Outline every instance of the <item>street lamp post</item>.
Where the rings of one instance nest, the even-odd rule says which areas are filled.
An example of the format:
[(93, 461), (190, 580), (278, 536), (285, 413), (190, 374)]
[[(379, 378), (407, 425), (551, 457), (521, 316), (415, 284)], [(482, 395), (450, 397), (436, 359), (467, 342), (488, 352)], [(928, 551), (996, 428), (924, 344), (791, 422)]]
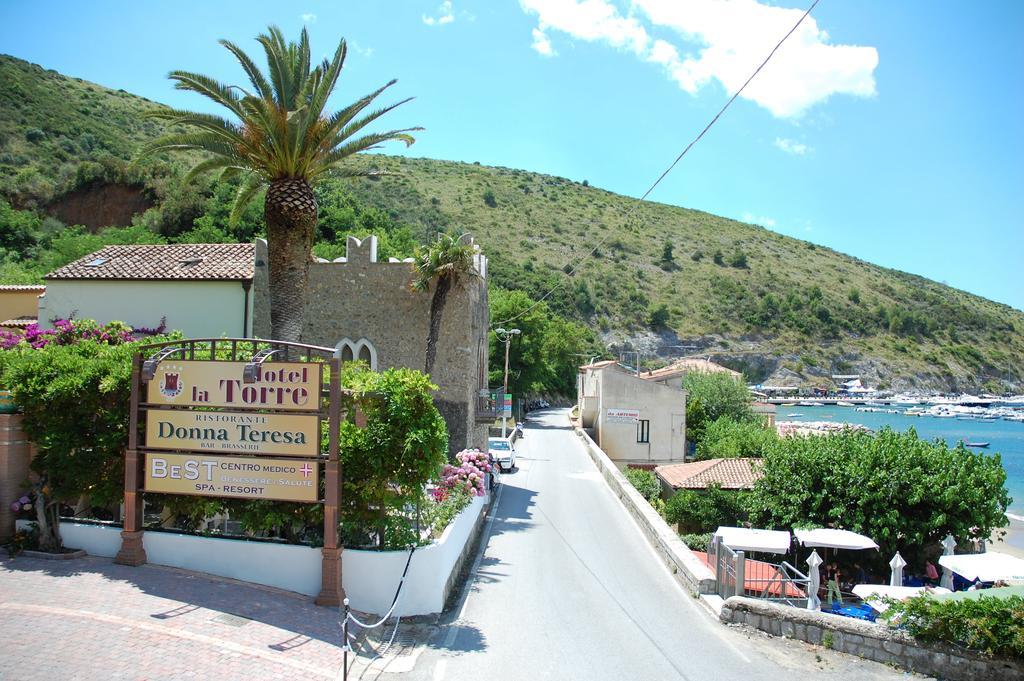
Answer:
[(507, 418), (504, 407), (504, 402), (508, 387), (509, 359), (510, 344), (512, 337), (520, 334), (522, 332), (517, 328), (507, 329), (501, 328), (496, 328), (495, 332), (497, 339), (505, 344), (505, 357), (503, 387), (501, 396), (502, 412), (502, 438), (507, 438)]

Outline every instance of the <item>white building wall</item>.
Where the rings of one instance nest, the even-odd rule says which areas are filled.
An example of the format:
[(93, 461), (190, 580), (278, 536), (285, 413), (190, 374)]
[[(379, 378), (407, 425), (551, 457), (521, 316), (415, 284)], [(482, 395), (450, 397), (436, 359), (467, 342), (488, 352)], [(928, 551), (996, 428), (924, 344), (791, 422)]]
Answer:
[(162, 317), (166, 317), (168, 330), (181, 330), (187, 338), (251, 336), (252, 314), (252, 295), (249, 296), (248, 328), (244, 329), (246, 296), (241, 281), (203, 281), (49, 280), (45, 294), (39, 300), (39, 321), (44, 328), (51, 328), (50, 319), (66, 318), (73, 313), (76, 318), (93, 319), (101, 323), (117, 320), (133, 326), (157, 327)]
[[(596, 432), (599, 444), (609, 457), (619, 463), (662, 463), (682, 461), (685, 455), (685, 392), (638, 378), (614, 367), (608, 367), (594, 372), (596, 399)], [(607, 412), (611, 410), (638, 410), (640, 420), (649, 421), (648, 442), (638, 442), (638, 422), (610, 419)]]

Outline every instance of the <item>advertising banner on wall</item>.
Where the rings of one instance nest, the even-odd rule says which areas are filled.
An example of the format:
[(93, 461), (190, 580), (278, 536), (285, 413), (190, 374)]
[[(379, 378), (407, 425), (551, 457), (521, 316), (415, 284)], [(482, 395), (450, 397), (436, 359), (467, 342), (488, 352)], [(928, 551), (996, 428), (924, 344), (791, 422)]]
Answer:
[(146, 403), (160, 405), (238, 408), (257, 408), (299, 411), (318, 411), (321, 386), (320, 364), (311, 362), (268, 362), (256, 367), (255, 382), (246, 384), (243, 380), (244, 362), (164, 360), (157, 368), (154, 378), (147, 383)]
[(196, 450), (212, 452), (241, 453), (293, 456), (318, 456), (320, 447), (320, 420), (316, 414), (266, 414), (262, 413), (161, 410), (149, 409), (146, 415), (145, 447), (149, 449), (174, 450)]
[(638, 421), (640, 417), (640, 413), (638, 409), (606, 408), (606, 417), (608, 421), (617, 422), (625, 422), (634, 423)]
[(272, 500), (314, 502), (318, 500), (319, 463), (315, 461), (297, 461), (248, 457), (210, 456), (195, 454), (147, 453), (145, 463), (144, 490), (148, 492)]

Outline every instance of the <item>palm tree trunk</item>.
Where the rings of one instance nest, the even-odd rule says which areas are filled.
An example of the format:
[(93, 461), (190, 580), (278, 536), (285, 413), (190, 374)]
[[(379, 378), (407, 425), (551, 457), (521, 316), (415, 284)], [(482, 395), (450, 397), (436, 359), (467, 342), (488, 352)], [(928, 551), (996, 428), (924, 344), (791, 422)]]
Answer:
[(442, 318), (447, 296), (452, 283), (448, 277), (440, 277), (437, 282), (431, 305), (430, 316), (430, 323), (426, 350), (425, 373), (429, 375), (432, 371), (436, 358), (436, 349)]
[(312, 248), (318, 216), (318, 207), (314, 193), (307, 182), (299, 177), (273, 181), (266, 194), (265, 211), (268, 233), (268, 246), (271, 328), (271, 339), (297, 342), (301, 340), (303, 327), (306, 289)]

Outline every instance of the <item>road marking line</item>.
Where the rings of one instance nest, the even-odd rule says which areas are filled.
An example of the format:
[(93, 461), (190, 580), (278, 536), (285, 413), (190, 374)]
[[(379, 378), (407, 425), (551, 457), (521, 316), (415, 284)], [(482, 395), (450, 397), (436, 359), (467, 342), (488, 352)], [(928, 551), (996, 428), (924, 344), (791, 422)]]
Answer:
[(445, 675), (447, 664), (447, 660), (443, 658), (437, 661), (433, 670), (432, 677), (432, 681), (442, 681)]

